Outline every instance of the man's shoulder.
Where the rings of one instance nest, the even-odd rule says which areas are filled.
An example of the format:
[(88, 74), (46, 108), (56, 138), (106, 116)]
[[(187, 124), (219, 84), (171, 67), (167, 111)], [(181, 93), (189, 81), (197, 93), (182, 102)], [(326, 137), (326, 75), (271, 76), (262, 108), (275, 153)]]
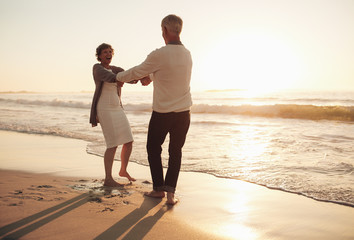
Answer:
[(169, 44), (164, 46), (163, 46), (159, 48), (158, 48), (151, 52), (151, 54), (163, 54), (167, 52), (169, 52), (173, 49), (176, 49), (190, 53), (190, 51), (183, 45), (175, 45)]
[(163, 47), (157, 48), (150, 53), (151, 54), (157, 54), (164, 51), (164, 50), (166, 46), (161, 46)]

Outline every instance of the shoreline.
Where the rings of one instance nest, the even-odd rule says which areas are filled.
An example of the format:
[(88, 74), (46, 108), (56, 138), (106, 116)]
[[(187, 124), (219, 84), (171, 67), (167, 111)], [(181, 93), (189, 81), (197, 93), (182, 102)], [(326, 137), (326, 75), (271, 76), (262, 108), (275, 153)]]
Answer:
[[(186, 239), (348, 239), (354, 238), (354, 208), (346, 206), (314, 200), (304, 196), (268, 188), (239, 180), (220, 178), (204, 173), (180, 172), (176, 195), (181, 201), (175, 206), (169, 209), (165, 204), (166, 199), (159, 201), (143, 197), (143, 192), (151, 190), (151, 180), (149, 168), (132, 162), (129, 163), (128, 170), (133, 177), (137, 178), (137, 182), (108, 193), (100, 184), (104, 174), (102, 157), (86, 153), (86, 141), (59, 137), (0, 131), (1, 144), (0, 169), (0, 189), (1, 217), (0, 234), (1, 238), (20, 231), (25, 234), (22, 239), (115, 239), (119, 238), (170, 239), (178, 239), (182, 236)], [(31, 230), (24, 225), (3, 234), (5, 227), (54, 207), (62, 204), (65, 208), (58, 208), (46, 217), (42, 215), (42, 226)], [(117, 178), (120, 161), (115, 161), (113, 167), (118, 182), (128, 184), (128, 180)], [(83, 229), (84, 225), (85, 231), (79, 232), (74, 229)], [(70, 200), (74, 202), (64, 204)]]

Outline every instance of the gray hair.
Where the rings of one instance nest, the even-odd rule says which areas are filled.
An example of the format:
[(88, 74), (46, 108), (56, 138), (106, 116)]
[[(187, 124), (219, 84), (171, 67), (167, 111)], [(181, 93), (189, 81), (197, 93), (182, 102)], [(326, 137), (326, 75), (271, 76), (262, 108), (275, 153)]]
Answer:
[(161, 25), (161, 27), (166, 27), (169, 31), (174, 33), (177, 35), (179, 35), (181, 32), (183, 24), (183, 22), (181, 18), (175, 15), (172, 14), (167, 16), (162, 20)]

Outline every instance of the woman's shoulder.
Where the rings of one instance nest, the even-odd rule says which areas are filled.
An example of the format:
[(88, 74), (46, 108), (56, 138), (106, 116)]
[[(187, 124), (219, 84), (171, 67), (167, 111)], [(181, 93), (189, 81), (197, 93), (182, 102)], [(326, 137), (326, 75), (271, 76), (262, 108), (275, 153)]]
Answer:
[[(113, 73), (118, 74), (116, 73), (121, 72), (125, 70), (123, 68), (112, 65), (110, 65), (110, 67)], [(96, 71), (100, 69), (106, 70), (108, 70), (104, 68), (101, 64), (97, 63), (93, 65), (93, 71)]]
[(98, 68), (103, 68), (103, 66), (99, 63), (97, 63), (93, 65), (93, 70), (97, 69)]
[(111, 68), (113, 72), (117, 74), (119, 72), (121, 72), (125, 70), (123, 68), (112, 65), (110, 65)]

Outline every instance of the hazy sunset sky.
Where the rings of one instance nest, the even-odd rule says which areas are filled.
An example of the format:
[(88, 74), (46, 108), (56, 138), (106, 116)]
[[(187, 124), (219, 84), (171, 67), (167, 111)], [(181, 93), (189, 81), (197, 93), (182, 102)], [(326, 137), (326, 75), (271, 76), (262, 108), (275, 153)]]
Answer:
[[(193, 60), (192, 91), (211, 89), (243, 89), (264, 90), (289, 89), (323, 90), (354, 90), (354, 0), (242, 0), (195, 1), (185, 0), (174, 1), (151, 0), (107, 1), (86, 0), (0, 0), (0, 27), (1, 31), (0, 58), (0, 91), (93, 91), (92, 65), (96, 63), (95, 50), (98, 45), (104, 42), (111, 44), (116, 52), (112, 64), (127, 69), (141, 63), (151, 51), (164, 45), (160, 24), (163, 17), (172, 13), (181, 17), (184, 22), (181, 38), (184, 45), (191, 51)], [(140, 86), (129, 86), (128, 89), (139, 90)]]

